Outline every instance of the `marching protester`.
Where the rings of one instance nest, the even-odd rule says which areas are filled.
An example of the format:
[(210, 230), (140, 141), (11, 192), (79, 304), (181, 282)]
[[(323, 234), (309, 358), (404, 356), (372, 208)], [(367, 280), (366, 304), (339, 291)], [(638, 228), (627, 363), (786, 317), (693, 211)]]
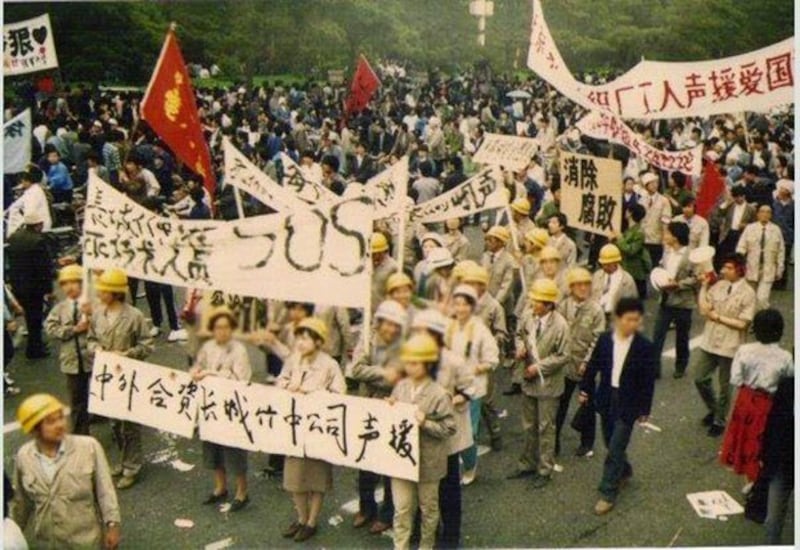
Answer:
[(394, 527), (394, 547), (399, 550), (409, 549), (414, 514), (419, 510), (421, 517), (419, 549), (430, 549), (434, 547), (437, 526), (440, 518), (439, 497), (440, 480), (447, 475), (448, 440), (456, 433), (456, 425), (451, 398), (445, 389), (436, 382), (437, 369), (439, 364), (439, 349), (434, 339), (427, 335), (417, 334), (403, 344), (400, 358), (404, 365), (405, 377), (394, 387), (389, 402), (411, 403), (417, 406), (416, 418), (419, 425), (419, 481), (415, 482), (397, 478), (392, 479), (392, 492), (395, 504)]
[[(210, 313), (206, 329), (213, 336), (199, 348), (194, 366), (189, 371), (194, 381), (198, 383), (210, 375), (237, 381), (249, 382), (252, 376), (252, 372), (248, 354), (244, 345), (233, 338), (233, 332), (237, 327), (237, 322), (232, 312), (223, 306)], [(249, 501), (247, 490), (247, 451), (210, 442), (203, 441), (203, 460), (206, 467), (214, 471), (214, 488), (212, 493), (204, 500), (202, 504), (215, 504), (223, 502), (228, 497), (227, 482), (227, 473), (231, 474), (235, 477), (236, 489), (229, 511), (234, 513), (245, 507)]]
[(389, 253), (389, 243), (385, 235), (379, 232), (375, 232), (372, 236), (370, 245), (373, 265), (372, 282), (371, 301), (373, 312), (385, 298), (386, 286), (386, 282), (390, 275), (398, 270), (397, 264)]
[[(592, 276), (592, 297), (599, 302), (606, 316), (606, 323), (609, 327), (616, 305), (622, 298), (637, 298), (639, 293), (633, 277), (621, 267), (623, 259), (618, 247), (613, 244), (606, 244), (600, 251), (598, 261), (601, 267)], [(663, 252), (659, 251), (659, 259)]]
[(45, 330), (49, 337), (60, 341), (59, 361), (61, 372), (66, 375), (70, 399), (71, 431), (77, 435), (89, 435), (89, 416), (88, 407), (90, 378), (92, 366), (89, 362), (86, 339), (89, 326), (89, 321), (80, 302), (81, 298), (84, 273), (80, 266), (75, 264), (66, 266), (59, 271), (58, 282), (66, 298), (58, 303), (50, 312), (45, 322)]
[(747, 202), (745, 191), (742, 186), (737, 185), (730, 189), (730, 200), (725, 200), (718, 208), (722, 221), (719, 236), (718, 251), (716, 257), (722, 259), (735, 253), (742, 233), (747, 226), (756, 220), (756, 208)]
[(747, 225), (741, 235), (735, 251), (746, 258), (746, 278), (754, 287), (756, 292), (757, 310), (767, 309), (770, 304), (770, 295), (773, 284), (776, 280), (780, 280), (785, 269), (785, 249), (782, 230), (772, 221), (772, 206), (765, 204), (758, 207), (756, 216), (757, 221)]
[(31, 546), (37, 548), (103, 548), (114, 550), (119, 546), (121, 514), (107, 460), (100, 443), (87, 435), (68, 435), (64, 405), (50, 394), (34, 394), (24, 400), (18, 407), (17, 418), (24, 434), (34, 434), (17, 452), (14, 471), (14, 497), (11, 503), (11, 517), (24, 530), (31, 524), (32, 537)]
[(611, 241), (620, 251), (622, 255), (622, 269), (631, 275), (635, 282), (640, 300), (647, 299), (647, 282), (652, 266), (649, 252), (645, 245), (645, 238), (640, 224), (646, 214), (645, 208), (639, 204), (634, 203), (625, 209), (624, 217), (626, 228), (620, 236), (612, 235)]
[(562, 264), (566, 269), (571, 267), (577, 262), (577, 248), (575, 242), (567, 236), (566, 232), (568, 219), (563, 213), (559, 212), (550, 216), (548, 220), (548, 229), (550, 236), (548, 245), (553, 247), (559, 251), (562, 260)]
[(651, 343), (640, 332), (644, 311), (643, 305), (638, 299), (627, 297), (616, 303), (614, 311), (614, 329), (600, 336), (590, 358), (586, 373), (581, 384), (580, 400), (584, 403), (590, 403), (600, 415), (603, 436), (608, 452), (598, 490), (601, 496), (594, 508), (595, 514), (604, 515), (612, 511), (624, 483), (633, 477), (633, 469), (627, 458), (627, 450), (633, 431), (634, 423), (647, 421), (651, 410), (655, 379), (655, 354)]
[[(114, 268), (104, 271), (97, 280), (95, 287), (99, 304), (92, 306), (87, 341), (87, 351), (92, 362), (97, 351), (109, 352), (133, 359), (143, 360), (153, 351), (153, 341), (150, 336), (149, 325), (140, 311), (126, 302), (129, 281), (127, 275), (123, 270)], [(119, 478), (116, 485), (117, 489), (123, 490), (132, 487), (139, 479), (139, 475), (143, 466), (142, 445), (142, 426), (136, 423), (123, 420), (112, 420), (113, 437), (120, 453), (119, 464), (112, 469), (112, 475)]]
[(659, 265), (663, 251), (662, 239), (663, 227), (672, 217), (672, 212), (670, 204), (666, 197), (659, 192), (659, 177), (650, 171), (640, 177), (645, 191), (639, 198), (639, 202), (645, 209), (645, 215), (641, 222), (645, 237), (645, 246), (648, 251), (653, 265)]
[[(338, 364), (322, 350), (327, 340), (327, 326), (319, 319), (310, 317), (298, 323), (294, 333), (295, 338), (294, 349), (285, 361), (276, 385), (291, 392), (305, 394), (317, 391), (326, 391), (334, 393), (345, 393), (346, 389), (344, 378)], [(298, 517), (283, 533), (284, 538), (291, 538), (298, 542), (304, 542), (317, 534), (319, 516), (322, 509), (325, 494), (332, 488), (333, 479), (332, 465), (325, 461), (309, 458), (286, 457), (284, 465), (283, 482), (284, 490), (290, 493)]]
[[(780, 179), (777, 184), (777, 189), (772, 206), (773, 214), (772, 218), (781, 230), (784, 242), (784, 262), (786, 266), (791, 265), (791, 261), (794, 241), (794, 224), (795, 204), (793, 196), (794, 188), (794, 182), (786, 179)], [(781, 276), (772, 285), (773, 289), (785, 290), (787, 287), (789, 269), (785, 268)]]
[(21, 190), (22, 194), (8, 207), (7, 236), (11, 236), (23, 225), (26, 214), (34, 215), (42, 220), (43, 231), (47, 232), (52, 228), (52, 221), (49, 200), (42, 186), (43, 174), (38, 167), (30, 166), (27, 171), (21, 173), (18, 177), (18, 184), (15, 189)]
[(687, 225), (690, 233), (688, 246), (690, 250), (709, 245), (710, 235), (710, 230), (708, 222), (703, 218), (696, 214), (696, 199), (691, 195), (687, 195), (680, 200), (681, 214), (674, 216), (673, 221), (683, 223)]

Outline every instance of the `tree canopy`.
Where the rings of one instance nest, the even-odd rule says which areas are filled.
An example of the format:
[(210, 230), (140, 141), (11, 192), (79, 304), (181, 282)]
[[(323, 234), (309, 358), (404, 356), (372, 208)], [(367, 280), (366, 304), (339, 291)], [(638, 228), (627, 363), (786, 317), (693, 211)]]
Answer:
[[(497, 72), (524, 69), (528, 48), (532, 4), (531, 0), (495, 0), (494, 16), (487, 20), (485, 48), (477, 45), (477, 19), (469, 14), (469, 0), (223, 0), (184, 2), (80, 2), (6, 3), (5, 21), (18, 21), (46, 12), (50, 14), (64, 80), (141, 85), (148, 81), (170, 20), (178, 23), (178, 36), (187, 62), (219, 65), (228, 79), (287, 73), (307, 75), (333, 68), (351, 68), (359, 52), (371, 58), (391, 58), (421, 68), (439, 67), (447, 72), (486, 59)], [(733, 0), (542, 0), (544, 14), (565, 60), (572, 71), (630, 69), (642, 56), (655, 60), (695, 60), (740, 54), (778, 41), (793, 35), (793, 5), (785, 0), (738, 1)]]

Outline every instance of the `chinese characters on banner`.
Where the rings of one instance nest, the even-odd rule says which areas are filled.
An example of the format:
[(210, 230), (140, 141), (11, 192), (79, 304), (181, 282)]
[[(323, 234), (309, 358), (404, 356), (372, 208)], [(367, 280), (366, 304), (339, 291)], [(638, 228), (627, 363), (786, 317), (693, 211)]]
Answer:
[(245, 296), (326, 303), (346, 307), (365, 307), (369, 298), (368, 239), (371, 232), (371, 201), (367, 198), (345, 199), (332, 206), (312, 207), (290, 214), (274, 214), (231, 221), (196, 221), (164, 217), (148, 211), (93, 175), (90, 176), (83, 231), (83, 263), (86, 267), (104, 269), (115, 267), (124, 269), (130, 276), (190, 288), (217, 290)]
[(673, 171), (678, 171), (691, 176), (700, 176), (702, 168), (702, 143), (693, 148), (680, 151), (665, 151), (657, 149), (646, 142), (643, 137), (630, 128), (619, 118), (609, 112), (595, 111), (589, 113), (575, 124), (582, 134), (598, 139), (606, 140), (623, 145), (640, 158), (662, 170)]
[(224, 163), (225, 175), (224, 183), (251, 195), (264, 204), (278, 212), (288, 214), (300, 210), (308, 209), (308, 204), (288, 189), (281, 186), (256, 166), (230, 142), (229, 138), (223, 138)]
[(373, 219), (379, 219), (389, 217), (398, 212), (402, 209), (407, 195), (407, 187), (409, 175), (408, 170), (408, 157), (404, 156), (393, 165), (369, 179), (362, 188), (373, 201)]
[(614, 160), (560, 151), (561, 197), (561, 212), (567, 216), (569, 226), (585, 231), (607, 235), (613, 232), (621, 233), (622, 211), (621, 199), (623, 192), (621, 162)]
[(13, 174), (25, 171), (27, 166), (31, 159), (31, 148), (32, 126), (30, 109), (25, 110), (7, 122), (4, 126), (4, 163), (3, 165), (4, 173)]
[(530, 164), (531, 160), (540, 150), (539, 140), (531, 138), (486, 133), (479, 149), (472, 158), (475, 163), (497, 166), (516, 171), (524, 169)]
[(543, 15), (540, 0), (534, 0), (528, 67), (550, 83), (562, 94), (587, 109), (609, 111), (624, 119), (662, 119), (707, 116), (723, 113), (750, 111), (764, 112), (776, 106), (793, 103), (794, 63), (794, 39), (790, 38), (770, 46), (749, 53), (721, 59), (692, 62), (660, 62), (643, 60), (626, 73), (607, 84), (589, 85), (575, 80), (562, 58), (553, 39)]
[(319, 203), (324, 204), (330, 204), (336, 202), (338, 199), (337, 195), (331, 191), (320, 182), (310, 180), (303, 172), (300, 167), (286, 153), (281, 153), (280, 156), (283, 172), (282, 185), (294, 193), (298, 198), (307, 203), (314, 205)]
[(90, 384), (89, 412), (106, 417), (131, 421), (188, 438), (192, 437), (196, 423), (198, 387), (188, 373), (150, 364), (108, 352), (96, 352)]
[(93, 369), (90, 390), (90, 412), (108, 417), (132, 421), (190, 438), (196, 425), (202, 440), (253, 451), (319, 459), (342, 466), (366, 470), (389, 476), (412, 480), (418, 480), (419, 448), (419, 432), (413, 405), (402, 403), (391, 405), (385, 401), (324, 392), (308, 394), (293, 393), (271, 386), (252, 384), (215, 377), (207, 377), (199, 383), (192, 382), (189, 374), (103, 352), (97, 354)]
[(509, 194), (503, 183), (502, 174), (496, 166), (485, 169), (453, 189), (419, 205), (410, 210), (410, 223), (420, 222), (427, 223), (441, 222), (451, 218), (460, 218), (489, 209), (506, 207), (509, 200)]
[(3, 47), (4, 61), (4, 76), (10, 76), (24, 74), (58, 67), (58, 63), (50, 20), (48, 13), (37, 17), (23, 21), (4, 25), (4, 43)]

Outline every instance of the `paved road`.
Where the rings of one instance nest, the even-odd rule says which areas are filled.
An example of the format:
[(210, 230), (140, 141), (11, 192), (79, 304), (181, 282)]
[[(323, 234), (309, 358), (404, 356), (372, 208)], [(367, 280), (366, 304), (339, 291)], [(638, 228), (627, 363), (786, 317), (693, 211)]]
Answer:
[[(709, 439), (698, 422), (705, 412), (689, 377), (675, 381), (670, 376), (673, 359), (667, 358), (664, 365), (667, 377), (658, 382), (651, 422), (663, 430), (651, 433), (637, 427), (629, 452), (636, 476), (621, 496), (616, 510), (602, 519), (592, 514), (604, 453), (600, 442), (592, 459), (580, 459), (566, 455), (561, 461), (564, 469), (547, 488), (536, 492), (524, 481), (505, 481), (522, 446), (518, 399), (500, 397), (500, 407), (509, 413), (502, 421), (505, 449), (480, 456), (477, 482), (464, 490), (463, 543), (468, 547), (505, 547), (754, 545), (763, 542), (763, 528), (735, 515), (726, 522), (699, 518), (686, 500), (686, 493), (722, 489), (742, 503), (742, 480), (717, 464), (718, 439)], [(140, 484), (120, 494), (125, 548), (199, 548), (231, 537), (236, 548), (288, 546), (279, 534), (292, 518), (292, 507), (288, 496), (282, 492), (279, 482), (256, 475), (268, 463), (265, 455), (251, 454), (251, 506), (233, 516), (199, 504), (211, 487), (211, 475), (201, 468), (200, 443), (146, 430), (145, 447), (148, 462)], [(349, 527), (357, 505), (356, 480), (353, 470), (336, 469), (334, 490), (325, 501), (321, 533), (311, 541), (313, 547), (391, 547), (389, 536), (372, 536)], [(11, 367), (25, 394), (47, 390), (65, 398), (67, 389), (54, 358), (30, 362), (18, 355)], [(11, 468), (13, 453), (25, 439), (10, 421), (22, 397), (5, 399), (5, 466)], [(151, 361), (183, 369), (186, 363), (180, 344), (168, 344), (162, 337)], [(783, 344), (791, 348), (793, 337), (793, 293), (776, 292), (774, 302), (789, 322)], [(110, 429), (102, 424), (92, 428), (107, 450), (111, 448)], [(565, 427), (564, 448), (567, 452), (578, 445), (577, 433)], [(192, 520), (195, 527), (181, 530), (172, 524), (178, 517)], [(793, 539), (792, 510), (783, 538), (788, 545)], [(652, 328), (654, 303), (648, 302), (647, 326)], [(499, 387), (507, 387), (509, 371), (501, 370)], [(264, 363), (258, 351), (251, 350), (255, 366)], [(702, 327), (696, 320), (692, 332), (695, 337)], [(666, 348), (673, 346), (671, 333)]]

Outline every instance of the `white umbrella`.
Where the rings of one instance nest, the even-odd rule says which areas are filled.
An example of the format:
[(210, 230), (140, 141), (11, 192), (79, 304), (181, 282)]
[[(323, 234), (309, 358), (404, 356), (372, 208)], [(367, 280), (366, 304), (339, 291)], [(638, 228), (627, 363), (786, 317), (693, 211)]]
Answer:
[(506, 94), (508, 97), (516, 99), (529, 99), (532, 97), (530, 93), (526, 91), (522, 90), (515, 90)]

